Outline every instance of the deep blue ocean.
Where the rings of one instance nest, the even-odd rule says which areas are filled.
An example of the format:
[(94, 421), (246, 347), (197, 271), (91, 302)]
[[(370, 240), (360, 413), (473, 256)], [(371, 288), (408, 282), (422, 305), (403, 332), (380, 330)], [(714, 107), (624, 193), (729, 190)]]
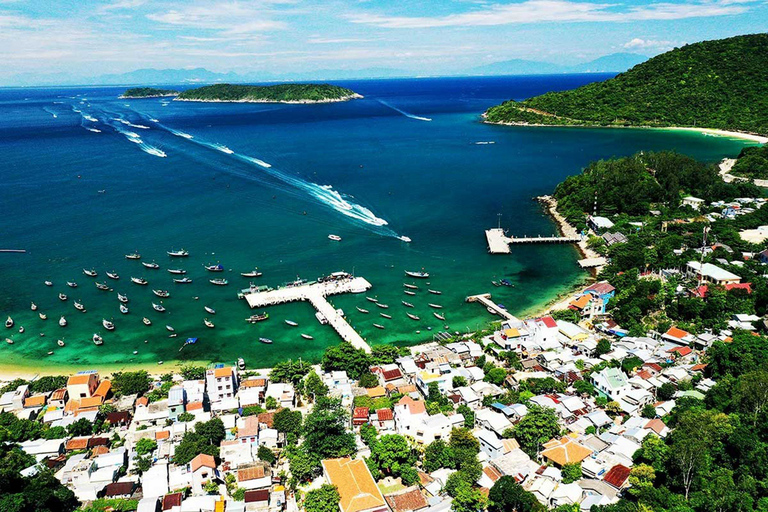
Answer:
[[(0, 249), (25, 249), (27, 254), (0, 254), (0, 314), (13, 316), (17, 326), (4, 332), (15, 344), (0, 343), (3, 364), (30, 367), (106, 367), (189, 360), (229, 362), (242, 355), (252, 368), (289, 358), (318, 359), (324, 348), (339, 341), (330, 327), (318, 325), (310, 304), (293, 304), (270, 308), (270, 320), (252, 326), (243, 322), (252, 312), (235, 295), (250, 282), (239, 274), (257, 267), (264, 275), (253, 282), (275, 286), (299, 277), (310, 279), (339, 270), (354, 271), (374, 284), (369, 294), (390, 305), (391, 321), (382, 317), (363, 296), (342, 296), (331, 300), (370, 343), (412, 343), (429, 339), (447, 324), (452, 331), (478, 328), (493, 318), (481, 306), (463, 303), (467, 295), (488, 292), (519, 316), (534, 310), (587, 276), (576, 266), (577, 252), (569, 246), (515, 247), (510, 255), (489, 256), (483, 230), (500, 223), (514, 235), (552, 234), (555, 228), (532, 197), (551, 192), (556, 184), (593, 160), (648, 150), (674, 149), (711, 162), (738, 153), (744, 142), (689, 133), (648, 130), (502, 127), (481, 124), (480, 114), (491, 105), (606, 79), (607, 75), (563, 75), (530, 77), (442, 78), (335, 82), (363, 94), (365, 99), (322, 105), (239, 104), (176, 102), (166, 98), (118, 100), (125, 87), (0, 89), (0, 178), (2, 182)], [(429, 287), (444, 292), (439, 297), (427, 293), (424, 282), (414, 297), (403, 294), (404, 270), (423, 269), (432, 274)], [(170, 290), (165, 313), (153, 312), (151, 288)], [(193, 284), (175, 285), (167, 267), (185, 267)], [(149, 270), (123, 256), (135, 250), (162, 269)], [(186, 260), (171, 260), (165, 251), (184, 247), (191, 253)], [(119, 313), (116, 291), (129, 295), (129, 314)], [(228, 271), (213, 277), (202, 265), (219, 261)], [(428, 302), (444, 305), (445, 323), (433, 317)], [(103, 318), (113, 319), (117, 330), (108, 334), (100, 325)], [(491, 281), (506, 277), (516, 286), (493, 288)], [(209, 285), (210, 277), (228, 278), (228, 287)], [(147, 278), (149, 287), (130, 284), (130, 276)], [(107, 280), (113, 291), (98, 291), (93, 282)], [(198, 337), (198, 342), (178, 351), (186, 337)], [(98, 270), (98, 279), (84, 277), (82, 268)], [(93, 332), (105, 337), (102, 347), (91, 343)], [(72, 300), (80, 299), (88, 312), (76, 312)], [(103, 272), (115, 270), (122, 278), (108, 281)], [(170, 339), (164, 325), (171, 325), (179, 335)], [(202, 325), (206, 316), (217, 325), (213, 330)], [(273, 338), (273, 345), (258, 344), (258, 337)], [(406, 317), (406, 310), (422, 317), (418, 323)], [(67, 303), (57, 300), (59, 291), (70, 295)], [(203, 310), (204, 304), (217, 309), (214, 317)], [(79, 282), (76, 290), (65, 286), (68, 279)], [(57, 326), (61, 314), (68, 320), (68, 327)], [(327, 239), (330, 233), (342, 236), (341, 243)], [(397, 239), (397, 234), (411, 237), (410, 245)], [(405, 310), (401, 300), (412, 302), (416, 308)], [(144, 315), (154, 322), (149, 328), (141, 323)], [(298, 328), (285, 325), (286, 318), (300, 323)], [(357, 312), (355, 305), (371, 310), (369, 315)], [(302, 331), (315, 337), (311, 342), (300, 337)]]

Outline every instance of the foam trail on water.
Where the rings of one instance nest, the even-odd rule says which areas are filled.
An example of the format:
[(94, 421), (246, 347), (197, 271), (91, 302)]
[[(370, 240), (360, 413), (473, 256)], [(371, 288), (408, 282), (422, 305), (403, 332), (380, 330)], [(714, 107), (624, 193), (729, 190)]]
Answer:
[(48, 113), (52, 115), (53, 118), (57, 118), (58, 117), (56, 113), (47, 107), (43, 107), (43, 110)]
[(270, 176), (300, 191), (307, 193), (316, 200), (332, 208), (343, 215), (377, 228), (377, 232), (387, 236), (397, 237), (398, 235), (391, 229), (387, 227), (388, 221), (377, 216), (368, 208), (356, 203), (349, 197), (336, 190), (330, 185), (322, 185), (299, 178), (277, 169), (267, 162), (258, 158), (236, 152), (221, 144), (209, 142), (198, 138), (192, 138), (187, 134), (158, 123), (159, 126), (173, 134), (186, 139), (194, 143), (225, 153), (241, 161), (258, 166)]
[(147, 126), (134, 124), (127, 120), (119, 118), (113, 118), (114, 121), (117, 121), (127, 126), (140, 129), (149, 129), (151, 128)]
[(384, 101), (379, 99), (378, 101), (383, 105), (396, 111), (409, 118), (422, 121), (432, 121), (432, 119), (430, 118), (415, 115), (402, 110)]

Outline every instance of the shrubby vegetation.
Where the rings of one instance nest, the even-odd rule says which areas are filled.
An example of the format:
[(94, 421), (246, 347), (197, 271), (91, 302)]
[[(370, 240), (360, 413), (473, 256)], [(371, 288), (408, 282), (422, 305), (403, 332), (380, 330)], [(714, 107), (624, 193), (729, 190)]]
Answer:
[(489, 122), (523, 123), (553, 125), (676, 126), (690, 126), (737, 130), (768, 134), (768, 34), (756, 34), (690, 44), (659, 55), (607, 81), (589, 84), (574, 90), (549, 93), (520, 102), (508, 101), (487, 111), (486, 116)]
[(166, 96), (174, 96), (180, 93), (177, 91), (173, 90), (145, 87), (128, 88), (122, 95), (123, 98), (146, 98)]
[(266, 86), (219, 84), (212, 85), (186, 90), (178, 95), (178, 99), (197, 101), (264, 102), (317, 102), (350, 99), (355, 96), (355, 92), (349, 89), (329, 84), (303, 84), (293, 83)]
[(768, 179), (768, 145), (759, 146), (745, 147), (740, 153), (736, 162), (731, 170), (731, 174), (754, 179)]

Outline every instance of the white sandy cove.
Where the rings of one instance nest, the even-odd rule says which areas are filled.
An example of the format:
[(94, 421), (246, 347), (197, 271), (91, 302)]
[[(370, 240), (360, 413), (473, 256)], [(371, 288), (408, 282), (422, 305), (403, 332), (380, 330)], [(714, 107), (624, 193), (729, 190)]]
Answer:
[(717, 136), (737, 138), (757, 142), (763, 144), (768, 143), (768, 137), (747, 133), (706, 128), (682, 127), (672, 127), (668, 129), (674, 130), (691, 131)]

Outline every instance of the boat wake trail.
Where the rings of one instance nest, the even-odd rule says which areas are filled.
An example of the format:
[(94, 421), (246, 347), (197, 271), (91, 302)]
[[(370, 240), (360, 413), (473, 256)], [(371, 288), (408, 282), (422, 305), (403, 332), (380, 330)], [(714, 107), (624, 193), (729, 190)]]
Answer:
[(302, 179), (275, 168), (272, 164), (258, 158), (236, 152), (221, 144), (206, 141), (163, 125), (158, 122), (158, 126), (177, 136), (185, 139), (193, 143), (219, 151), (248, 164), (257, 166), (269, 176), (278, 180), (296, 190), (307, 193), (314, 199), (320, 203), (329, 206), (341, 214), (375, 228), (376, 233), (386, 236), (398, 237), (397, 233), (388, 227), (388, 221), (377, 216), (368, 208), (353, 201), (351, 197), (336, 190), (330, 185), (322, 185)]
[(428, 122), (433, 120), (430, 118), (415, 115), (402, 110), (388, 103), (383, 100), (379, 99), (378, 101), (383, 105), (409, 118), (422, 121), (426, 121)]
[(96, 133), (103, 131), (92, 125), (99, 123), (104, 126), (110, 127), (116, 132), (122, 135), (130, 142), (135, 144), (144, 152), (151, 155), (162, 158), (167, 157), (166, 153), (160, 149), (144, 141), (139, 134), (133, 131), (126, 129), (126, 127), (149, 130), (150, 127), (133, 123), (123, 118), (122, 114), (101, 111), (97, 112), (84, 112), (72, 106), (73, 111), (80, 114), (81, 118), (81, 125), (84, 129)]
[(47, 107), (43, 107), (43, 110), (49, 114), (51, 114), (53, 118), (57, 118), (58, 116), (56, 113)]

